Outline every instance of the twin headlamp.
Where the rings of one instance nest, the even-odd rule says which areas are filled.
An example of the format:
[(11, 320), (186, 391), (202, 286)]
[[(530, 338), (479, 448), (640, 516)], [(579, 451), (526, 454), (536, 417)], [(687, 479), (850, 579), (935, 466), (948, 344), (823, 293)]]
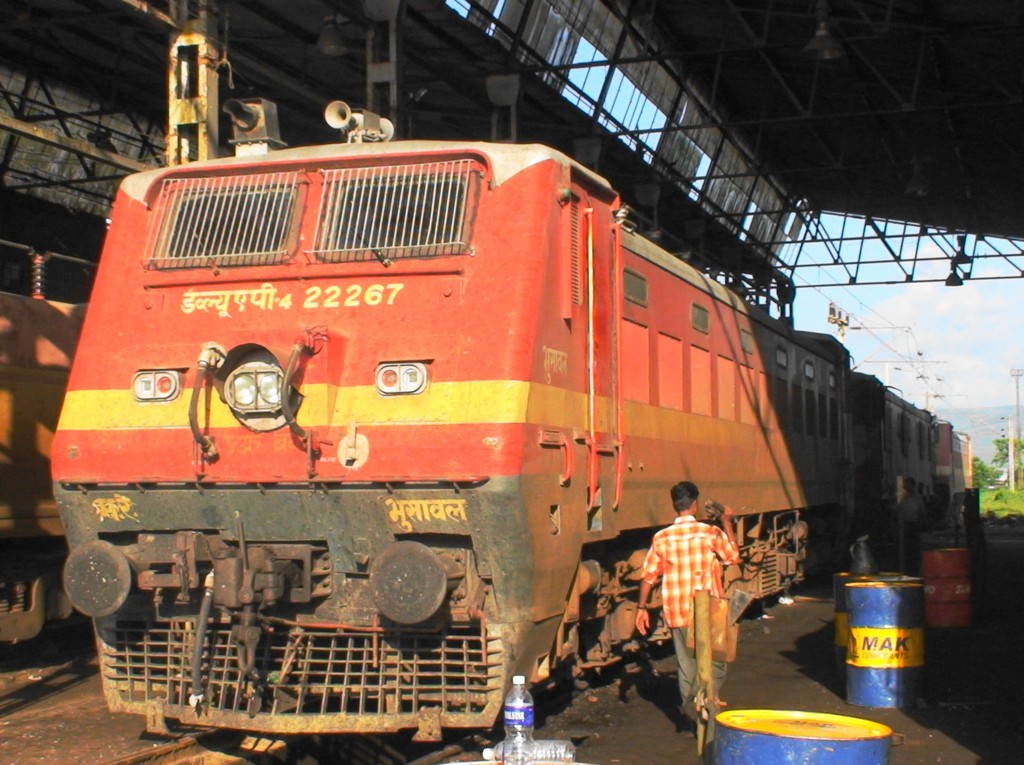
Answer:
[(240, 414), (255, 412), (272, 413), (280, 409), (283, 383), (283, 372), (277, 365), (260, 362), (247, 362), (234, 369), (227, 378), (225, 388), (225, 397), (230, 407)]

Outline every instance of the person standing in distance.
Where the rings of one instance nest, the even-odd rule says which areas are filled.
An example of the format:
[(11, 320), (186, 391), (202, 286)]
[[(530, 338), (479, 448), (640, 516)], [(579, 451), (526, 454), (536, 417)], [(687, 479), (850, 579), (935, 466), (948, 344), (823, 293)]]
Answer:
[[(685, 715), (693, 722), (697, 717), (695, 695), (698, 689), (697, 662), (687, 647), (687, 635), (692, 623), (692, 603), (695, 591), (707, 590), (712, 595), (721, 597), (724, 593), (722, 577), (723, 567), (739, 561), (739, 550), (736, 540), (734, 511), (726, 505), (722, 514), (723, 529), (697, 521), (695, 512), (699, 489), (693, 482), (683, 481), (671, 487), (670, 494), (676, 517), (673, 524), (655, 533), (643, 566), (635, 625), (640, 634), (645, 635), (650, 627), (650, 617), (647, 609), (652, 588), (661, 578), (664, 619), (672, 634), (674, 649), (678, 665), (678, 682)], [(713, 666), (716, 699), (726, 673), (726, 662), (714, 661)]]
[(899, 572), (917, 575), (919, 567), (921, 535), (927, 518), (927, 508), (917, 489), (917, 483), (913, 477), (904, 477), (902, 497), (897, 504)]

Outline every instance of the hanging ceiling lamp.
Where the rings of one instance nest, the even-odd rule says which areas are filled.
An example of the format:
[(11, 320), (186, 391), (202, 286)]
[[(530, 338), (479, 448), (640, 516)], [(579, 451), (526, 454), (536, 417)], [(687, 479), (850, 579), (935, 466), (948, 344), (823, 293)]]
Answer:
[(327, 16), (324, 21), (324, 26), (317, 40), (316, 45), (317, 50), (323, 55), (334, 58), (343, 56), (348, 53), (349, 48), (341, 32), (339, 25), (342, 20), (340, 16)]
[(829, 12), (827, 0), (818, 0), (816, 11), (817, 27), (813, 36), (803, 49), (802, 53), (821, 61), (834, 60), (845, 56), (845, 50), (830, 31)]

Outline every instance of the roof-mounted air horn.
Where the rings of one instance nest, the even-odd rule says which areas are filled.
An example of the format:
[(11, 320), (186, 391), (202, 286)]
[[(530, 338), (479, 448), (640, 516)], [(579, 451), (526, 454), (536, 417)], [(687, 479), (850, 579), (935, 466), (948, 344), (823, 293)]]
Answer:
[(340, 130), (344, 141), (348, 143), (379, 142), (388, 142), (394, 137), (394, 125), (390, 120), (368, 111), (364, 110), (360, 113), (354, 113), (345, 102), (338, 100), (332, 102), (325, 108), (324, 117), (330, 127)]

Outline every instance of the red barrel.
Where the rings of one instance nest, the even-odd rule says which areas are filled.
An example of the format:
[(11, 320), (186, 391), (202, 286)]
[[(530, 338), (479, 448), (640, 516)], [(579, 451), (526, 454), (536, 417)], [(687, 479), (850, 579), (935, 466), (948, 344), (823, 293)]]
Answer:
[(923, 551), (921, 556), (925, 590), (925, 612), (926, 624), (930, 627), (962, 627), (970, 625), (972, 617), (970, 565), (970, 551), (966, 548), (945, 548)]

